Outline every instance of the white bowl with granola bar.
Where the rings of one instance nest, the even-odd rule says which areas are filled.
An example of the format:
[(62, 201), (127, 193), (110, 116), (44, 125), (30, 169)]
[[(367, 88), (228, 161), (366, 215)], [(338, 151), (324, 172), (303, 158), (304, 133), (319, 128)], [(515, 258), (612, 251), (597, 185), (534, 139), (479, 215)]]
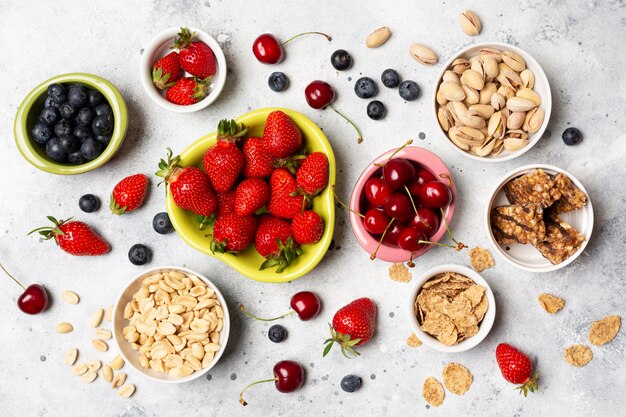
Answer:
[(593, 208), (585, 188), (574, 176), (562, 169), (549, 165), (534, 164), (521, 167), (507, 174), (498, 181), (488, 200), (484, 215), (484, 220), (488, 238), (496, 252), (508, 262), (520, 269), (532, 272), (548, 272), (562, 268), (571, 263), (583, 252), (591, 236), (594, 222)]
[(468, 46), (452, 56), (439, 73), (433, 95), (434, 120), (446, 142), (461, 154), (473, 159), (488, 162), (499, 162), (516, 158), (531, 149), (542, 136), (550, 119), (552, 100), (549, 82), (540, 64), (527, 52), (510, 44), (495, 42), (486, 42)]
[(446, 264), (434, 267), (427, 271), (412, 283), (407, 302), (407, 311), (413, 332), (424, 344), (436, 350), (451, 353), (466, 351), (478, 345), (489, 333), (495, 320), (496, 308), (494, 295), (487, 281), (477, 272), (464, 266), (452, 264)]
[(194, 271), (182, 267), (164, 266), (150, 269), (141, 273), (130, 282), (118, 299), (114, 309), (113, 330), (114, 338), (124, 359), (143, 375), (158, 382), (171, 383), (182, 383), (198, 378), (207, 373), (219, 360), (227, 344), (230, 328), (229, 312), (224, 298), (219, 290), (210, 280)]

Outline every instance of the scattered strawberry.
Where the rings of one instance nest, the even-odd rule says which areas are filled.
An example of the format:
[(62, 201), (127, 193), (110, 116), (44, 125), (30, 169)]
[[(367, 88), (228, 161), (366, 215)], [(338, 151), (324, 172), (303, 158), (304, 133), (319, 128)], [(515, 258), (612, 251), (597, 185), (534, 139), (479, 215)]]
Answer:
[(253, 214), (265, 205), (269, 196), (269, 187), (263, 179), (255, 178), (250, 178), (241, 182), (237, 187), (235, 193), (235, 206), (234, 210), (237, 215), (244, 216)]
[(46, 217), (55, 225), (38, 228), (30, 232), (29, 234), (36, 232), (43, 236), (45, 240), (54, 239), (58, 246), (64, 251), (70, 254), (78, 256), (96, 256), (106, 254), (110, 249), (109, 244), (85, 223), (78, 221), (62, 220), (58, 221), (51, 215)]
[(232, 120), (221, 120), (218, 125), (217, 134), (217, 143), (212, 147), (207, 150), (203, 157), (203, 166), (209, 178), (214, 189), (219, 193), (223, 193), (231, 189), (239, 177), (244, 168), (245, 160), (242, 152), (237, 146), (236, 142), (247, 133), (247, 127)]
[(291, 219), (299, 212), (303, 211), (304, 201), (304, 196), (297, 194), (296, 179), (290, 174), (288, 170), (280, 168), (275, 170), (271, 175), (269, 184), (270, 188), (270, 196), (267, 205), (268, 211), (275, 216), (287, 219)]
[(244, 170), (244, 176), (247, 178), (266, 178), (270, 176), (274, 168), (273, 165), (274, 157), (268, 153), (264, 146), (264, 142), (261, 138), (255, 137), (251, 137), (244, 142), (243, 152), (246, 162)]
[(292, 220), (291, 227), (296, 242), (300, 244), (309, 244), (318, 242), (323, 234), (324, 224), (322, 219), (319, 214), (311, 210), (306, 210), (306, 211), (296, 214)]
[(308, 199), (312, 199), (324, 189), (328, 183), (329, 169), (329, 164), (327, 156), (320, 152), (314, 152), (306, 157), (296, 175), (298, 190), (304, 194)]
[(496, 349), (496, 359), (504, 378), (509, 382), (515, 384), (521, 384), (517, 389), (527, 397), (528, 391), (533, 392), (538, 389), (537, 384), (537, 373), (532, 373), (532, 364), (529, 358), (523, 353), (510, 345), (505, 343), (500, 343)]
[(216, 62), (214, 54), (210, 47), (203, 42), (194, 40), (196, 33), (191, 31), (185, 27), (181, 27), (181, 31), (178, 35), (172, 48), (177, 48), (179, 51), (179, 56), (180, 64), (184, 70), (198, 78), (204, 79), (216, 75)]
[(336, 341), (340, 345), (342, 354), (347, 357), (350, 354), (357, 356), (361, 354), (355, 350), (354, 346), (362, 345), (368, 342), (374, 334), (377, 309), (376, 305), (370, 298), (360, 298), (339, 309), (333, 317), (332, 326), (330, 326), (331, 337), (325, 341), (326, 345), (323, 354), (325, 357), (329, 352)]
[(172, 157), (172, 151), (168, 147), (167, 160), (161, 159), (159, 163), (159, 170), (156, 175), (163, 178), (169, 185), (169, 189), (177, 206), (181, 208), (202, 216), (210, 216), (216, 211), (218, 202), (215, 193), (211, 187), (208, 177), (203, 171), (195, 167), (180, 167), (180, 156)]
[(299, 129), (287, 114), (279, 110), (270, 113), (267, 118), (263, 134), (263, 138), (267, 152), (277, 158), (285, 158), (295, 153), (300, 148), (302, 141), (302, 135)]
[(235, 209), (235, 189), (231, 189), (225, 193), (217, 193), (218, 202), (218, 206), (217, 217), (227, 214), (234, 213)]
[(157, 60), (152, 69), (152, 83), (159, 89), (164, 89), (173, 86), (184, 75), (179, 61), (179, 56), (177, 52), (172, 52), (167, 55)]
[(298, 256), (302, 253), (302, 249), (298, 248), (294, 240), (290, 225), (287, 221), (276, 217), (270, 214), (265, 214), (261, 216), (255, 237), (255, 248), (260, 255), (268, 259), (261, 265), (260, 270), (272, 267), (277, 266), (276, 272), (281, 273)]
[(111, 197), (110, 204), (110, 208), (113, 213), (120, 215), (134, 210), (141, 206), (147, 191), (148, 183), (148, 178), (143, 174), (136, 174), (125, 178), (118, 183), (114, 188)]
[(207, 91), (208, 81), (204, 80), (199, 80), (195, 78), (186, 77), (178, 80), (175, 85), (169, 88), (166, 93), (166, 99), (171, 102), (178, 105), (190, 105), (198, 102), (205, 98), (208, 92)]
[(211, 243), (211, 249), (213, 253), (218, 252), (222, 253), (229, 252), (239, 252), (245, 250), (254, 239), (257, 226), (257, 220), (255, 216), (240, 216), (233, 213), (226, 214), (218, 218), (215, 222), (213, 230), (213, 239)]

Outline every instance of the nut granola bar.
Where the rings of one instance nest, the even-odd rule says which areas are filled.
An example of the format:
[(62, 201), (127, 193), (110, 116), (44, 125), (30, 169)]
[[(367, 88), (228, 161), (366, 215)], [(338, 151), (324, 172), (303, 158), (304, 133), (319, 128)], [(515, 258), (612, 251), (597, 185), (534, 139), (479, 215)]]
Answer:
[(561, 197), (555, 202), (551, 208), (551, 211), (556, 214), (564, 213), (576, 210), (584, 206), (587, 202), (587, 197), (571, 180), (568, 176), (560, 172), (554, 179), (555, 187), (559, 190)]
[(545, 220), (545, 241), (534, 243), (533, 244), (542, 254), (546, 258), (553, 264), (558, 264), (564, 261), (574, 254), (580, 247), (585, 240), (584, 236), (556, 215), (550, 215)]
[(513, 205), (496, 207), (492, 209), (490, 216), (490, 220), (494, 237), (499, 244), (521, 243), (524, 244), (531, 243), (536, 244), (545, 240), (545, 227), (543, 219), (543, 210), (540, 204), (524, 204), (522, 205)]
[(504, 191), (508, 200), (512, 204), (531, 204), (533, 203), (540, 204), (543, 209), (550, 206), (562, 196), (559, 190), (555, 185), (555, 180), (541, 169), (535, 169), (520, 177), (508, 182), (504, 187)]

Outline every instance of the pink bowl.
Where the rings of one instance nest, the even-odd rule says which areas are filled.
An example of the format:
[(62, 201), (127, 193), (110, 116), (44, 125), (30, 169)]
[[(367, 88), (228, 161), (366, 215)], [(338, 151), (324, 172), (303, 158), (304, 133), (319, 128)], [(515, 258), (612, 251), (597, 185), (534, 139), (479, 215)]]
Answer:
[[(449, 225), (454, 213), (457, 195), (455, 183), (447, 166), (437, 155), (423, 148), (412, 146), (407, 146), (398, 152), (394, 157), (404, 158), (415, 162), (427, 169), (445, 183), (446, 177), (450, 179), (450, 187), (453, 197), (451, 204), (444, 211), (446, 221)], [(380, 168), (374, 164), (386, 162), (396, 149), (391, 149), (371, 162), (358, 179), (353, 190), (350, 201), (350, 208), (361, 214), (365, 183)], [(357, 240), (364, 250), (371, 254), (376, 248), (378, 241), (364, 229), (362, 218), (351, 211), (350, 218), (352, 229)], [(377, 254), (377, 258), (389, 262), (404, 262), (411, 259), (411, 253), (396, 246), (383, 242)], [(445, 222), (441, 222), (439, 229), (429, 240), (437, 243), (446, 233)], [(432, 249), (436, 245), (429, 245), (413, 254), (413, 260)]]

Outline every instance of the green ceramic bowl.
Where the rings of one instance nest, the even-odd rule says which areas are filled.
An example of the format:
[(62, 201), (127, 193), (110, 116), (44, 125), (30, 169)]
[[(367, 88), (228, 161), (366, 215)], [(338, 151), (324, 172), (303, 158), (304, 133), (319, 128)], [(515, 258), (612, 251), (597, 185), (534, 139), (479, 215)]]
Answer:
[[(335, 184), (336, 170), (335, 158), (331, 145), (319, 127), (305, 116), (292, 110), (275, 108), (265, 108), (252, 111), (237, 118), (236, 122), (241, 122), (248, 126), (248, 136), (262, 136), (267, 115), (274, 110), (281, 110), (288, 114), (302, 132), (304, 144), (308, 152), (320, 151), (327, 155), (329, 162), (329, 185), (313, 202), (313, 209), (324, 219), (324, 230), (321, 240), (315, 244), (303, 245), (304, 253), (300, 256), (281, 273), (277, 273), (272, 269), (258, 270), (264, 259), (256, 251), (252, 244), (245, 252), (236, 255), (230, 254), (212, 253), (210, 246), (210, 237), (206, 237), (210, 230), (199, 230), (195, 215), (176, 206), (169, 192), (167, 193), (166, 206), (171, 220), (178, 234), (192, 247), (225, 263), (247, 277), (258, 281), (277, 283), (290, 281), (303, 276), (313, 269), (321, 260), (327, 251), (333, 237), (335, 217), (335, 206), (331, 186)], [(181, 165), (202, 167), (202, 158), (205, 151), (216, 144), (216, 131), (195, 141), (181, 153)]]
[[(68, 73), (50, 78), (32, 90), (25, 98), (21, 104), (16, 115), (14, 125), (14, 134), (17, 147), (24, 158), (32, 165), (44, 171), (55, 174), (66, 175), (80, 174), (94, 169), (106, 163), (115, 153), (123, 141), (127, 130), (128, 122), (127, 108), (124, 100), (118, 89), (108, 81), (98, 76), (85, 73)], [(47, 87), (53, 83), (60, 83), (64, 84), (73, 83), (81, 84), (101, 92), (113, 110), (115, 125), (110, 143), (97, 158), (84, 164), (76, 165), (54, 162), (45, 155), (45, 149), (31, 139), (31, 131), (43, 106), (47, 94)]]

